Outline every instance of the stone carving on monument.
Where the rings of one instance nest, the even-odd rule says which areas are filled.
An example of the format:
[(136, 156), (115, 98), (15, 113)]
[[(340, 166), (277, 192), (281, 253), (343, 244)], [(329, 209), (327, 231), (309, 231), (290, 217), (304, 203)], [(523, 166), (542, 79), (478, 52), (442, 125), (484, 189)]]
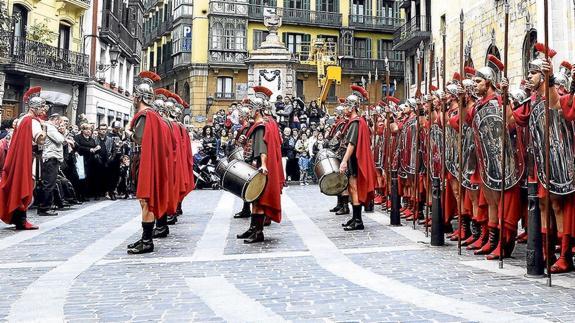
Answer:
[(293, 66), (297, 61), (292, 54), (280, 40), (277, 32), (282, 24), (282, 17), (278, 15), (275, 8), (264, 8), (264, 24), (268, 30), (269, 34), (259, 48), (250, 52), (246, 62), (248, 65), (248, 85), (250, 88), (257, 85), (266, 86), (273, 92), (272, 99), (274, 101), (277, 95), (293, 95), (295, 92), (294, 84), (295, 76), (295, 70)]

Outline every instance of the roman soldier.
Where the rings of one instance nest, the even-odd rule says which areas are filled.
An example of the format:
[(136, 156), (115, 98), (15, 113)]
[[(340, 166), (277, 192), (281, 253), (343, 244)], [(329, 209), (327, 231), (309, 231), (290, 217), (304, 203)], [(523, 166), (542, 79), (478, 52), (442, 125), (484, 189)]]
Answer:
[(246, 152), (250, 155), (245, 158), (252, 160), (252, 164), (263, 174), (267, 176), (267, 182), (265, 190), (259, 198), (252, 203), (251, 220), (249, 229), (245, 232), (237, 236), (238, 239), (244, 239), (244, 243), (250, 244), (264, 241), (263, 227), (266, 221), (266, 217), (275, 222), (281, 223), (281, 194), (285, 180), (282, 167), (281, 148), (281, 139), (278, 126), (271, 116), (270, 111), (271, 105), (268, 101), (272, 93), (272, 91), (262, 86), (255, 86), (253, 89), (255, 94), (255, 98), (251, 100), (251, 112), (254, 123), (247, 133), (250, 149)]
[(136, 113), (131, 122), (129, 132), (135, 144), (132, 165), (137, 187), (136, 195), (140, 202), (141, 207), (142, 227), (143, 231), (141, 239), (127, 246), (129, 254), (139, 254), (153, 252), (154, 248), (153, 238), (154, 220), (160, 218), (168, 212), (170, 202), (168, 197), (172, 194), (170, 186), (171, 158), (173, 152), (172, 143), (166, 138), (171, 138), (168, 127), (163, 119), (152, 107), (154, 100), (154, 93), (153, 84), (161, 79), (158, 75), (149, 71), (144, 71), (139, 74), (135, 83), (134, 94), (134, 105)]
[(355, 85), (350, 88), (357, 93), (346, 97), (345, 112), (349, 120), (344, 129), (346, 150), (340, 165), (340, 172), (349, 174), (349, 180), (348, 191), (351, 198), (353, 216), (344, 226), (344, 231), (364, 230), (362, 218), (362, 205), (366, 206), (374, 197), (376, 172), (375, 165), (371, 152), (371, 145), (369, 128), (365, 119), (361, 118), (359, 113), (360, 103), (360, 94), (363, 99), (368, 100), (368, 92), (363, 88)]
[[(493, 55), (488, 55), (488, 65), (477, 70), (474, 79), (477, 93), (481, 98), (471, 110), (464, 109), (467, 123), (471, 125), (474, 131), (476, 151), (481, 178), (481, 189), (487, 203), (489, 235), (488, 241), (479, 249), (474, 252), (478, 255), (487, 255), (487, 259), (491, 260), (498, 259), (501, 254), (505, 257), (510, 256), (514, 248), (518, 221), (521, 216), (520, 193), (520, 185), (518, 185), (524, 170), (524, 149), (517, 137), (518, 133), (512, 123), (502, 118), (502, 109), (512, 110), (508, 107), (503, 107), (501, 96), (497, 92), (496, 85), (500, 79), (499, 74), (504, 67), (503, 63)], [(503, 139), (501, 132), (502, 127), (506, 129), (503, 133), (507, 141), (505, 153), (508, 162), (506, 170), (501, 169)], [(503, 241), (499, 241), (499, 218), (503, 219), (504, 230)], [(505, 202), (505, 208), (499, 207), (502, 185)], [(505, 171), (506, 177), (502, 178)]]
[(0, 219), (7, 224), (14, 224), (16, 230), (35, 230), (39, 228), (27, 220), (27, 210), (32, 201), (34, 188), (33, 149), (43, 145), (46, 138), (46, 134), (40, 121), (47, 116), (48, 108), (46, 100), (41, 97), (41, 87), (32, 87), (23, 95), (23, 101), (28, 109), (28, 113), (19, 119), (11, 139), (10, 148), (7, 153), (0, 181)]
[[(340, 104), (333, 110), (336, 117), (336, 121), (327, 136), (328, 146), (331, 151), (335, 152), (340, 160), (343, 158), (345, 148), (342, 146), (343, 131), (347, 122), (344, 111), (346, 110), (342, 104), (346, 101), (343, 97), (338, 100)], [(336, 215), (344, 215), (350, 213), (349, 206), (349, 198), (348, 191), (345, 190), (337, 196), (337, 203), (335, 207), (329, 210), (331, 212), (335, 212)]]
[(382, 201), (383, 209), (387, 210), (391, 209), (391, 170), (394, 169), (394, 154), (397, 150), (398, 138), (398, 134), (401, 130), (399, 124), (398, 124), (401, 112), (399, 104), (401, 100), (391, 96), (386, 97), (387, 104), (384, 110), (385, 115), (386, 113), (384, 129), (385, 145), (383, 149), (383, 167), (384, 187), (383, 192), (384, 200)]
[[(251, 100), (247, 98), (242, 101), (238, 113), (239, 111), (240, 124), (241, 126), (239, 130), (235, 139), (237, 146), (242, 147), (246, 152), (246, 145), (248, 142), (247, 138), (247, 134), (253, 124), (250, 120), (250, 116), (251, 110), (249, 106), (251, 101)], [(234, 215), (234, 218), (251, 218), (250, 203), (244, 201), (242, 209)]]
[[(573, 175), (575, 171), (573, 143), (573, 129), (571, 121), (575, 119), (561, 112), (560, 91), (566, 94), (565, 86), (568, 85), (568, 76), (562, 76), (567, 67), (562, 65), (558, 74), (554, 78), (551, 62), (541, 58), (536, 58), (529, 63), (528, 83), (532, 94), (530, 100), (513, 112), (513, 118), (517, 125), (529, 128), (535, 163), (529, 170), (531, 175), (530, 182), (539, 181), (539, 188), (538, 192), (542, 222), (542, 233), (549, 236), (550, 245), (545, 245), (547, 239), (543, 239), (544, 243), (544, 256), (549, 257), (553, 264), (551, 268), (551, 273), (563, 273), (573, 270), (573, 260), (571, 240), (573, 233), (572, 223), (575, 210)], [(545, 93), (546, 87), (549, 87), (549, 119), (550, 148), (545, 148)], [(535, 47), (542, 57), (546, 50), (550, 60), (557, 53), (553, 50), (546, 48), (545, 44), (537, 43)], [(545, 150), (549, 150), (550, 160), (549, 184), (546, 179), (545, 168)], [(559, 259), (555, 260), (554, 252), (556, 237), (561, 240), (561, 254)], [(557, 235), (553, 231), (553, 225), (546, 222), (548, 209), (554, 211), (548, 216), (557, 227)], [(555, 80), (561, 77), (565, 77), (559, 89)], [(551, 75), (549, 84), (545, 84), (545, 75)], [(549, 194), (550, 208), (547, 207), (547, 194)]]

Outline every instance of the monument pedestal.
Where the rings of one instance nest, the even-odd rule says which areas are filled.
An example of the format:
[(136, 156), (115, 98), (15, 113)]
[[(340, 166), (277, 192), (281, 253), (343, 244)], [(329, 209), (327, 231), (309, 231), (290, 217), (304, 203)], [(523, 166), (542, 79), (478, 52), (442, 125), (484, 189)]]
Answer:
[(276, 30), (281, 26), (281, 17), (277, 15), (273, 11), (265, 13), (264, 23), (268, 29), (269, 33), (265, 40), (261, 45), (259, 49), (251, 51), (247, 60), (245, 61), (248, 66), (248, 87), (259, 86), (265, 86), (273, 92), (271, 99), (272, 103), (278, 95), (286, 96), (287, 95), (294, 96), (296, 92), (295, 87), (296, 75), (294, 67), (297, 61), (287, 49), (284, 44), (280, 41)]

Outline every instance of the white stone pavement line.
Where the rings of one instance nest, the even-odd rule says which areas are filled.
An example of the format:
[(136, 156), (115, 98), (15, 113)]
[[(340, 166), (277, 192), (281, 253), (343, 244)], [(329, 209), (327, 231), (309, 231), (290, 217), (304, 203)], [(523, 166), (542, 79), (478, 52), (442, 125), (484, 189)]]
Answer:
[(426, 237), (420, 230), (414, 230), (411, 221), (407, 225), (399, 226), (390, 226), (390, 215), (379, 211), (374, 212), (376, 213), (364, 213), (364, 215), (370, 219), (382, 225), (389, 226), (388, 230), (389, 229), (395, 232), (409, 240), (413, 242), (420, 243), (418, 242), (429, 243), (430, 241), (430, 237)]
[(0, 264), (0, 269), (14, 269), (35, 268), (40, 268), (55, 267), (63, 263), (65, 261), (38, 261), (36, 262), (24, 262), (6, 263)]
[(472, 321), (491, 322), (548, 322), (543, 320), (513, 313), (502, 311), (482, 305), (463, 301), (430, 292), (375, 273), (354, 263), (339, 251), (335, 245), (295, 203), (290, 197), (283, 195), (282, 202), (286, 217), (290, 219), (299, 235), (309, 249), (319, 265), (326, 270), (353, 283), (400, 301), (412, 304), (416, 306)]
[(285, 322), (285, 319), (242, 292), (232, 284), (224, 276), (212, 276), (214, 277), (196, 278), (187, 278), (186, 282), (190, 289), (194, 293), (219, 317), (223, 319), (227, 322)]
[(21, 296), (16, 302), (12, 304), (8, 320), (10, 322), (64, 322), (64, 306), (68, 292), (76, 278), (96, 262), (101, 259), (135, 233), (140, 230), (141, 217), (138, 215), (131, 220), (109, 233), (63, 263), (42, 276), (28, 286)]
[(52, 220), (46, 222), (39, 225), (39, 230), (22, 231), (7, 237), (0, 239), (0, 250), (6, 249), (25, 241), (52, 230), (70, 222), (80, 218), (118, 202), (119, 201), (103, 201), (70, 213)]
[[(544, 284), (548, 283), (546, 279), (541, 279), (526, 277), (526, 269), (522, 267), (506, 264), (503, 269), (499, 269), (498, 261), (489, 261), (481, 260), (479, 261), (461, 261), (460, 263), (463, 265), (483, 270), (502, 275), (521, 278), (526, 280)], [(563, 276), (559, 274), (555, 274), (557, 275), (553, 275), (553, 285), (571, 289), (575, 289), (575, 282), (572, 277)]]
[(204, 231), (201, 238), (197, 243), (193, 256), (192, 255), (193, 261), (200, 261), (223, 255), (229, 233), (235, 197), (231, 193), (223, 192), (215, 210)]
[[(213, 257), (200, 260), (198, 260), (193, 257), (162, 257), (131, 259), (105, 259), (93, 264), (97, 266), (120, 263), (129, 264), (155, 264), (176, 263), (197, 262), (220, 261), (251, 260), (258, 259), (289, 258), (311, 256), (310, 251), (286, 251), (284, 252), (271, 252), (265, 253), (243, 254), (214, 255)], [(402, 245), (400, 246), (378, 247), (360, 248), (340, 249), (343, 254), (360, 254), (388, 252), (419, 250), (424, 249), (424, 247), (416, 245)], [(27, 263), (14, 263), (15, 266)]]

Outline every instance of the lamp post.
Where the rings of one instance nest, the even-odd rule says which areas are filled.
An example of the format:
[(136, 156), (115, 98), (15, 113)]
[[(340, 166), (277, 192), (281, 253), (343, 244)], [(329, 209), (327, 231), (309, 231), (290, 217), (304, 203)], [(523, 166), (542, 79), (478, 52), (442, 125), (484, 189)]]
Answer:
[(208, 118), (208, 114), (210, 109), (214, 102), (214, 98), (211, 95), (206, 98), (206, 118)]

